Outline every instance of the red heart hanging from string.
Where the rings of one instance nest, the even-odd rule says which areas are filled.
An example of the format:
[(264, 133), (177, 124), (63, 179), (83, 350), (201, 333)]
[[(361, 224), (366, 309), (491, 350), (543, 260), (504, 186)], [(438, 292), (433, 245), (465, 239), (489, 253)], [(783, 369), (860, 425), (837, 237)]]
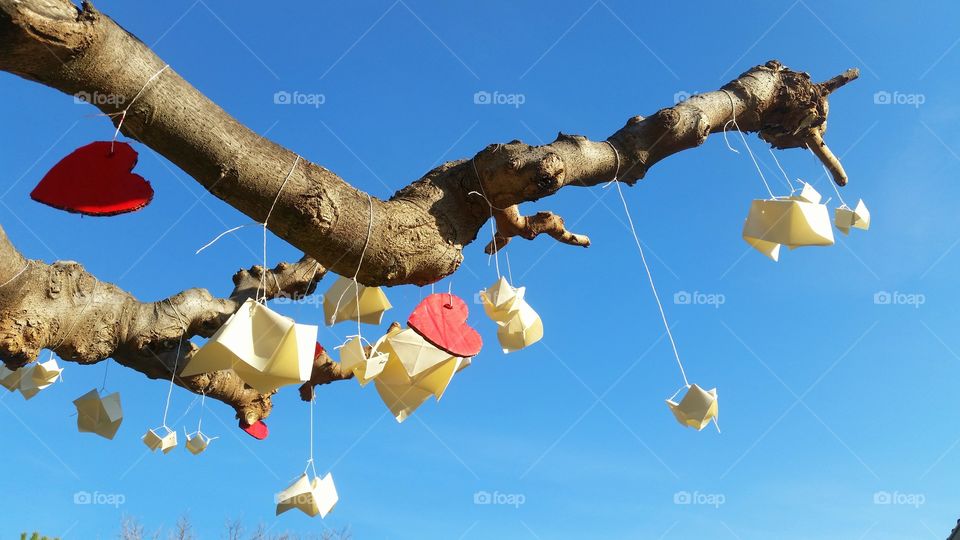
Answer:
[(149, 183), (142, 177), (131, 172), (137, 163), (137, 153), (129, 144), (121, 142), (98, 141), (79, 148), (58, 162), (44, 177), (30, 195), (36, 201), (61, 210), (92, 216), (110, 216), (132, 212), (147, 206), (152, 200), (154, 193)]
[(467, 304), (458, 296), (448, 293), (441, 293), (428, 296), (418, 305), (408, 319), (408, 326), (433, 345), (453, 355), (466, 358), (476, 356), (482, 348), (482, 339), (478, 332), (467, 324), (468, 310)]
[(269, 434), (268, 426), (261, 420), (259, 420), (252, 424), (246, 424), (242, 418), (239, 422), (239, 427), (245, 432), (251, 436), (259, 440), (263, 440), (267, 438)]

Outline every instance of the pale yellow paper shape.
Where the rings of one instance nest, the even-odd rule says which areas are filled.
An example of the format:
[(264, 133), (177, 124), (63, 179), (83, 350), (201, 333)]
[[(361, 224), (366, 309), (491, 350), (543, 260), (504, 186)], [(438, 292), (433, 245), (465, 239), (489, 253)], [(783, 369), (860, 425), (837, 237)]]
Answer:
[(753, 238), (744, 235), (743, 238), (749, 245), (775, 262), (777, 262), (779, 257), (781, 244), (766, 241)]
[(499, 322), (507, 322), (519, 308), (519, 305), (523, 300), (525, 288), (515, 288), (510, 285), (505, 277), (500, 277), (500, 279), (485, 291), (481, 291), (480, 294), (484, 309), (488, 317), (493, 320)]
[(405, 329), (387, 338), (387, 340), (393, 352), (403, 365), (410, 377), (415, 377), (441, 363), (454, 357), (451, 354), (439, 349), (427, 341), (415, 331), (411, 329)]
[(23, 397), (28, 400), (35, 396), (42, 390), (52, 385), (60, 376), (63, 370), (59, 366), (55, 358), (49, 360), (41, 363), (36, 363), (27, 368), (20, 368), (25, 370), (19, 381), (19, 389)]
[(123, 415), (119, 393), (114, 393), (101, 397), (98, 390), (94, 389), (73, 401), (77, 411), (77, 421), (78, 431), (94, 433), (111, 441), (117, 432), (123, 419)]
[(199, 431), (192, 433), (185, 433), (186, 443), (185, 445), (186, 449), (194, 455), (198, 455), (205, 451), (214, 438), (210, 437)]
[(706, 391), (694, 383), (687, 389), (687, 393), (679, 403), (669, 399), (665, 401), (680, 424), (700, 430), (707, 426), (711, 420), (716, 421), (718, 414), (718, 398), (716, 388)]
[(782, 244), (792, 249), (803, 246), (822, 246), (833, 245), (834, 239), (831, 224), (826, 206), (787, 198), (788, 199), (753, 200), (742, 233), (745, 240), (751, 245), (772, 258), (773, 249), (769, 244)]
[(854, 210), (844, 206), (839, 207), (835, 211), (834, 223), (839, 230), (845, 234), (849, 234), (850, 229), (855, 227), (864, 230), (868, 230), (870, 225), (870, 213), (862, 199), (860, 199)]
[(544, 334), (544, 330), (541, 318), (526, 301), (521, 301), (515, 314), (505, 323), (501, 323), (498, 329), (497, 336), (504, 353), (511, 353), (533, 344), (542, 339)]
[(802, 201), (814, 204), (818, 204), (821, 202), (822, 198), (821, 194), (811, 185), (805, 182), (800, 182), (804, 185), (799, 192), (790, 196), (790, 199), (795, 200)]
[(369, 381), (377, 377), (383, 370), (387, 362), (388, 358), (387, 354), (372, 351), (368, 359), (359, 335), (340, 348), (340, 356), (341, 370), (351, 372), (355, 375), (361, 386), (365, 386)]
[(318, 328), (314, 326), (297, 324), (292, 320), (249, 298), (241, 307), (200, 350), (196, 352), (182, 372), (181, 377), (222, 370), (231, 369), (251, 387), (262, 393), (268, 393), (282, 386), (301, 383), (309, 380), (313, 364)]
[[(325, 321), (328, 326), (345, 321), (358, 321), (362, 323), (377, 325), (381, 323), (384, 312), (393, 307), (380, 287), (367, 287), (359, 284), (351, 279), (340, 277), (324, 295), (324, 309)], [(356, 301), (359, 294), (359, 305)]]
[(305, 473), (292, 484), (282, 492), (276, 495), (277, 506), (276, 511), (277, 516), (291, 509), (298, 509), (312, 518), (318, 515), (323, 519), (333, 510), (339, 499), (332, 475), (328, 473), (324, 478), (317, 477), (311, 481), (308, 475)]
[(148, 430), (142, 438), (145, 445), (153, 451), (160, 450), (165, 454), (173, 450), (178, 444), (177, 433), (164, 426), (158, 428)]
[(10, 370), (0, 362), (0, 386), (2, 386), (11, 392), (16, 391), (19, 387), (20, 380), (22, 376), (27, 370), (26, 368), (22, 368), (15, 370)]

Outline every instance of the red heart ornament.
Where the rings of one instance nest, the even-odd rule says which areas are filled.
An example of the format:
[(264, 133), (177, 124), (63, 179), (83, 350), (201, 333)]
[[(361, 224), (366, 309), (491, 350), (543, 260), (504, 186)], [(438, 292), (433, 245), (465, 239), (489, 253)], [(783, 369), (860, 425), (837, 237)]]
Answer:
[(482, 339), (478, 332), (467, 324), (468, 310), (467, 304), (460, 298), (447, 292), (429, 295), (418, 305), (408, 319), (408, 326), (433, 345), (455, 356), (466, 358), (475, 356), (482, 350)]
[(61, 210), (93, 216), (109, 216), (132, 212), (147, 206), (152, 200), (154, 193), (149, 183), (142, 177), (131, 172), (137, 162), (138, 153), (128, 144), (121, 142), (98, 141), (79, 148), (58, 162), (43, 178), (30, 195), (33, 200)]
[(263, 440), (267, 438), (269, 434), (269, 430), (266, 424), (261, 420), (259, 420), (253, 424), (247, 425), (243, 420), (239, 420), (239, 427), (245, 432), (251, 436), (259, 440)]

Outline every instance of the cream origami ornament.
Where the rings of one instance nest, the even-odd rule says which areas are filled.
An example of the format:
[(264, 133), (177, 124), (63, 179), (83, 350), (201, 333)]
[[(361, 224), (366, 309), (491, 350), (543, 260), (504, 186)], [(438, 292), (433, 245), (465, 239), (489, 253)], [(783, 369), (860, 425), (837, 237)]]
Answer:
[(178, 444), (177, 433), (166, 426), (162, 426), (157, 428), (148, 430), (142, 439), (145, 445), (153, 451), (160, 450), (165, 454), (173, 450)]
[(284, 385), (299, 384), (309, 380), (313, 365), (318, 330), (316, 326), (298, 324), (252, 299), (248, 299), (241, 307), (192, 358), (180, 375), (187, 376), (222, 370), (231, 369), (249, 386), (262, 393), (269, 393)]
[(845, 235), (849, 234), (851, 228), (858, 228), (864, 230), (868, 230), (870, 225), (870, 213), (862, 199), (860, 199), (856, 207), (852, 210), (844, 204), (835, 210), (834, 222), (837, 228)]
[(511, 353), (531, 345), (541, 340), (545, 334), (541, 318), (525, 301), (521, 300), (518, 308), (512, 317), (498, 328), (497, 336), (504, 353)]
[(480, 297), (482, 301), (484, 309), (489, 318), (497, 322), (507, 322), (519, 308), (519, 304), (525, 301), (523, 299), (525, 292), (525, 288), (515, 288), (510, 285), (505, 277), (500, 277), (496, 283), (486, 290), (480, 292)]
[(121, 424), (123, 416), (120, 398), (120, 394), (116, 392), (102, 397), (97, 389), (94, 389), (73, 401), (77, 411), (77, 421), (78, 431), (82, 433), (90, 432), (110, 440), (113, 439)]
[(58, 364), (55, 358), (51, 357), (48, 361), (34, 364), (28, 368), (21, 368), (21, 370), (25, 370), (19, 381), (19, 389), (24, 398), (28, 400), (32, 398), (41, 391), (49, 387), (60, 377), (63, 370)]
[(340, 357), (341, 369), (353, 373), (362, 387), (378, 376), (382, 372), (388, 361), (388, 355), (374, 351), (368, 356), (365, 352), (361, 336), (356, 336), (340, 348)]
[(216, 437), (209, 437), (201, 431), (197, 431), (192, 433), (188, 433), (184, 429), (186, 441), (185, 446), (188, 451), (189, 451), (194, 455), (198, 455), (204, 452), (212, 441), (216, 439)]
[(337, 323), (350, 320), (368, 324), (380, 325), (384, 312), (393, 307), (380, 287), (368, 287), (358, 284), (355, 280), (339, 277), (324, 296), (324, 312), (326, 324), (331, 326)]
[(332, 476), (329, 472), (324, 478), (315, 477), (311, 480), (307, 473), (304, 473), (292, 484), (282, 492), (276, 495), (276, 515), (278, 516), (289, 510), (297, 509), (311, 517), (319, 515), (323, 519), (333, 510), (339, 499)]
[[(665, 401), (680, 424), (700, 430), (707, 426), (712, 419), (716, 425), (718, 413), (718, 397), (716, 388), (707, 391), (695, 384), (683, 388), (672, 397)], [(684, 390), (688, 391), (679, 403), (674, 400), (679, 393)]]
[(8, 369), (5, 365), (0, 364), (0, 386), (2, 386), (11, 392), (16, 391), (19, 387), (21, 377), (27, 370), (24, 368), (13, 370)]
[(792, 249), (804, 246), (824, 246), (833, 245), (834, 239), (828, 212), (826, 206), (819, 203), (821, 197), (811, 185), (805, 183), (799, 194), (784, 198), (759, 199), (752, 202), (742, 233), (744, 240), (750, 245), (774, 261), (778, 261), (780, 244)]

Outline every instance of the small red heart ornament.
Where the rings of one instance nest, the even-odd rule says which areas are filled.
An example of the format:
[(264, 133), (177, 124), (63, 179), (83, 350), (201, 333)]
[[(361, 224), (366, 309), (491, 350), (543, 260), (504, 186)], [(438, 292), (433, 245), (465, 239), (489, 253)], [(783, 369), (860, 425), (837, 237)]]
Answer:
[(263, 440), (267, 438), (269, 434), (269, 430), (266, 424), (261, 420), (259, 420), (253, 424), (248, 425), (241, 419), (239, 422), (239, 427), (245, 432), (251, 436), (259, 440)]
[(436, 347), (455, 356), (466, 358), (475, 356), (482, 350), (482, 339), (478, 332), (467, 324), (468, 312), (467, 304), (460, 297), (447, 293), (438, 293), (426, 297), (414, 310), (408, 319), (408, 326)]
[(79, 148), (58, 162), (43, 178), (30, 195), (33, 200), (61, 210), (92, 216), (109, 216), (132, 212), (147, 206), (152, 200), (154, 193), (149, 182), (140, 176), (131, 172), (137, 163), (138, 154), (129, 144), (121, 142), (98, 141)]

